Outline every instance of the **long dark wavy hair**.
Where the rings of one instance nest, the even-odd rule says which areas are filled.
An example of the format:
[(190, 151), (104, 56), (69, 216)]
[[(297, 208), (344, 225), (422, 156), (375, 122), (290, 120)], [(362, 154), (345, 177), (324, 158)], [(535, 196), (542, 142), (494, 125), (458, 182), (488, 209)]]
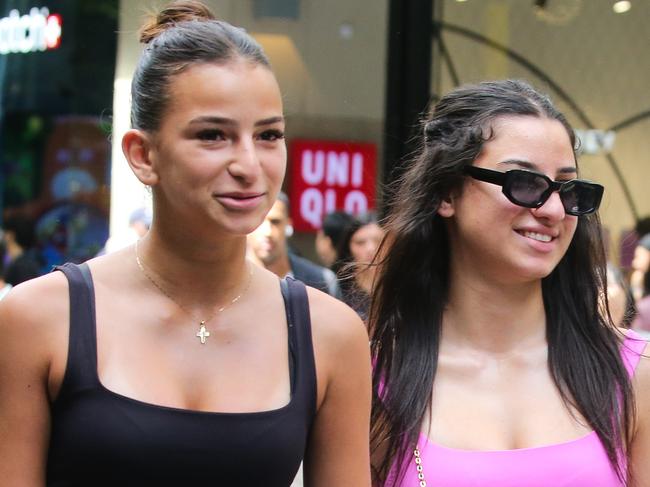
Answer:
[[(512, 115), (543, 117), (559, 121), (565, 128), (575, 149), (575, 135), (569, 123), (548, 98), (523, 81), (507, 80), (463, 86), (443, 97), (422, 124), (421, 148), (396, 184), (385, 225), (386, 235), (380, 250), (380, 268), (369, 316), (374, 361), (371, 450), (378, 461), (373, 463), (374, 482), (383, 485), (391, 469), (397, 467), (399, 480), (411, 458), (425, 414), (430, 406), (438, 359), (443, 311), (448, 298), (450, 249), (447, 231), (443, 219), (437, 212), (443, 199), (460, 191), (464, 182), (463, 168), (476, 160), (485, 142), (493, 136), (491, 125), (498, 117)], [(619, 478), (625, 483), (625, 453), (628, 449), (635, 409), (630, 380), (620, 354), (622, 336), (611, 322), (606, 301), (606, 262), (598, 214), (580, 217), (570, 246), (558, 265), (542, 282), (550, 374), (567, 408), (578, 411), (598, 435)], [(599, 306), (599, 299), (604, 293), (606, 306)]]

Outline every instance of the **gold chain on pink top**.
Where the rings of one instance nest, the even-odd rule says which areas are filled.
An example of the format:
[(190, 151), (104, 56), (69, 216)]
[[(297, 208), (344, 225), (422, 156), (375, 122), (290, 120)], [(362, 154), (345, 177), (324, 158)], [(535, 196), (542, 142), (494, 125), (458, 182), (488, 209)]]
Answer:
[(417, 475), (419, 482), (419, 487), (426, 487), (427, 485), (424, 475), (420, 453), (417, 444), (413, 452), (415, 464), (416, 464)]

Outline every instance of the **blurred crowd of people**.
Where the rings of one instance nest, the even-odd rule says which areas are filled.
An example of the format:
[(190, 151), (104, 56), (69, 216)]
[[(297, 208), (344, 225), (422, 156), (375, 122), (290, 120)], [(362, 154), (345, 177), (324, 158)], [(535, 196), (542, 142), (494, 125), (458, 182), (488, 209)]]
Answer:
[(39, 276), (42, 272), (42, 265), (34, 248), (34, 228), (31, 220), (18, 216), (14, 216), (5, 220), (0, 231), (0, 300), (4, 297), (14, 285)]
[(324, 217), (322, 227), (316, 234), (314, 252), (322, 265), (318, 265), (301, 255), (299, 251), (290, 244), (290, 238), (293, 234), (293, 228), (290, 216), (290, 203), (286, 193), (281, 193), (263, 222), (248, 238), (249, 258), (258, 264), (282, 278), (290, 276), (341, 300), (354, 309), (361, 318), (366, 320), (376, 268), (373, 262), (376, 253), (384, 234), (375, 214), (371, 212), (353, 216), (342, 211), (331, 212)]
[(634, 236), (637, 240), (630, 268), (624, 269), (610, 262), (607, 269), (607, 291), (610, 313), (614, 323), (624, 328), (631, 328), (646, 336), (650, 336), (650, 229), (647, 228), (650, 218), (646, 218), (639, 221), (636, 226)]

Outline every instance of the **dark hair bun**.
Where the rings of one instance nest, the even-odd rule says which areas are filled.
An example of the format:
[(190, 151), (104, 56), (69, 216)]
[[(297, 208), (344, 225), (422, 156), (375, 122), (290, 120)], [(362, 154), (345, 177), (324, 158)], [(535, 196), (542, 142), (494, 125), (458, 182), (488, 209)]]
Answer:
[(185, 0), (173, 2), (156, 14), (151, 15), (140, 30), (140, 42), (146, 45), (167, 29), (179, 23), (189, 21), (198, 21), (215, 20), (216, 18), (205, 4), (199, 1), (193, 0)]
[(459, 130), (464, 129), (464, 124), (460, 121), (454, 120), (450, 120), (447, 118), (435, 118), (425, 123), (424, 130), (425, 142), (430, 143), (435, 141), (439, 143), (448, 144), (450, 140), (452, 140), (458, 137)]
[(441, 129), (441, 122), (439, 119), (435, 119), (429, 121), (425, 123), (424, 128), (424, 134), (426, 142), (430, 142), (438, 136), (440, 135)]

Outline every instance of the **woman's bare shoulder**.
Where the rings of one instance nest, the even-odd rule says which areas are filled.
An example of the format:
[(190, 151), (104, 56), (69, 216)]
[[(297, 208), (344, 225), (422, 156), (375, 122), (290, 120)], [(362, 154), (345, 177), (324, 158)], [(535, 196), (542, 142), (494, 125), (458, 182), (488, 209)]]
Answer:
[(647, 421), (650, 426), (650, 348), (646, 339), (644, 346), (640, 350), (640, 355), (638, 364), (635, 369), (634, 374), (633, 381), (635, 385), (635, 389), (637, 396), (637, 402), (645, 406), (639, 408), (639, 412), (644, 408), (647, 412)]
[(66, 342), (67, 330), (67, 320), (69, 305), (67, 281), (61, 272), (55, 272), (41, 277), (24, 282), (13, 288), (0, 303), (0, 354), (7, 359), (9, 366), (37, 367), (45, 374), (49, 367), (56, 349)]
[(318, 290), (308, 287), (313, 343), (319, 387), (319, 404), (321, 404), (332, 384), (354, 381), (358, 383), (364, 383), (370, 376), (370, 349), (368, 333), (364, 324), (355, 311), (342, 302)]
[[(305, 466), (306, 482), (319, 478), (325, 479), (319, 485), (341, 485), (342, 478), (350, 479), (344, 485), (370, 485), (368, 444), (371, 398), (371, 374), (369, 340), (364, 324), (355, 312), (345, 304), (317, 290), (308, 288), (318, 383), (317, 412), (312, 430), (308, 451), (312, 453), (306, 457)], [(349, 476), (348, 472), (353, 472), (354, 477)]]
[(0, 303), (0, 326), (10, 326), (15, 320), (24, 326), (38, 325), (47, 321), (59, 312), (68, 310), (68, 289), (67, 280), (62, 272), (53, 272), (43, 276), (24, 282), (14, 287)]
[(369, 341), (366, 327), (356, 312), (343, 302), (313, 288), (307, 287), (313, 335), (315, 340), (321, 341), (324, 346), (331, 346), (338, 350), (347, 343), (368, 345)]
[(55, 340), (58, 342), (62, 334), (67, 334), (67, 330), (69, 307), (69, 297), (67, 280), (62, 272), (53, 272), (43, 276), (24, 282), (14, 287), (0, 303), (0, 341), (5, 341), (6, 345), (10, 345), (9, 340), (13, 337), (21, 343), (46, 346)]
[(650, 454), (650, 347), (646, 344), (642, 348), (639, 361), (634, 372), (633, 383), (635, 397), (636, 415), (635, 429), (632, 440), (630, 455), (630, 466), (633, 476), (630, 486), (639, 487), (649, 485), (650, 479), (650, 468), (647, 461)]

